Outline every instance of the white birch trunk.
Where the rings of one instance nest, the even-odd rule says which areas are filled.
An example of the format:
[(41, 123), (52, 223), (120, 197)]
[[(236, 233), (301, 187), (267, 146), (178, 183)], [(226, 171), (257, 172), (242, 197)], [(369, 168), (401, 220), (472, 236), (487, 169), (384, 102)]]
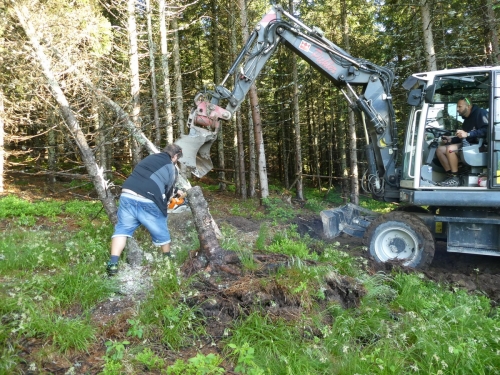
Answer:
[[(137, 33), (137, 28), (135, 14), (135, 8), (136, 0), (128, 0), (127, 5), (128, 16), (127, 29), (129, 40), (129, 57), (130, 79), (131, 90), (132, 112), (132, 120), (137, 128), (137, 129), (141, 130), (140, 113), (141, 110), (140, 105), (140, 91), (139, 68), (138, 46)], [(140, 147), (135, 140), (132, 143), (132, 147), (133, 165), (137, 165), (141, 159)]]
[(159, 147), (161, 143), (161, 132), (159, 116), (158, 105), (157, 85), (156, 80), (155, 56), (156, 48), (153, 38), (152, 20), (151, 11), (151, 7), (150, 0), (146, 0), (147, 25), (149, 58), (150, 65), (151, 85), (151, 92), (153, 112), (154, 121), (155, 129), (155, 144)]
[[(498, 32), (498, 20), (495, 14), (494, 6), (498, 7), (498, 5), (495, 5), (493, 0), (486, 0), (487, 14), (487, 18), (486, 22), (487, 22), (490, 40), (491, 46), (490, 53), (491, 51), (491, 59), (492, 65), (499, 65), (500, 61), (500, 52)], [(498, 2), (495, 3), (498, 4)]]
[(178, 128), (178, 134), (181, 135), (185, 134), (185, 123), (184, 119), (183, 98), (182, 78), (182, 74), (180, 66), (180, 51), (178, 33), (178, 28), (177, 19), (175, 16), (172, 20), (172, 29), (174, 29), (173, 50), (174, 70), (175, 92), (175, 103), (176, 113)]
[(103, 171), (97, 164), (92, 151), (88, 144), (77, 120), (71, 109), (69, 104), (52, 70), (51, 64), (38, 40), (37, 33), (29, 21), (30, 17), (28, 9), (24, 6), (15, 6), (14, 11), (34, 50), (37, 60), (41, 67), (52, 95), (58, 104), (62, 117), (67, 128), (70, 132), (80, 151), (84, 163), (88, 173), (95, 186), (98, 195), (103, 205), (105, 210), (113, 224), (117, 221), (116, 214), (117, 210), (114, 198), (111, 194), (107, 194), (107, 182), (104, 178)]
[[(259, 104), (256, 85), (253, 83), (249, 91), (249, 97), (251, 105), (252, 117), (254, 129), (256, 151), (257, 157), (257, 168), (259, 177), (260, 189), (260, 198), (267, 198), (269, 194), (266, 159), (263, 136)], [(245, 0), (239, 0), (241, 19), (243, 40), (246, 41), (249, 36), (246, 9), (247, 9)]]
[[(352, 109), (348, 109), (349, 114), (348, 116), (349, 120), (348, 133), (350, 141), (349, 148), (350, 159), (351, 183), (350, 201), (354, 204), (359, 204), (359, 176), (357, 158), (357, 145), (356, 122), (355, 115)], [(342, 1), (342, 31), (345, 52), (350, 52), (349, 28), (347, 16), (347, 7), (346, 0)], [(348, 94), (352, 97), (351, 93)]]
[(433, 71), (437, 70), (437, 65), (433, 39), (432, 22), (429, 5), (427, 0), (422, 0), (421, 11), (424, 42), (425, 57), (426, 63), (426, 67), (428, 71)]
[(162, 68), (164, 80), (164, 95), (166, 118), (166, 124), (167, 144), (171, 144), (174, 142), (173, 133), (173, 128), (172, 103), (170, 89), (169, 67), (168, 60), (167, 28), (166, 25), (166, 11), (165, 9), (166, 5), (165, 0), (159, 0), (160, 25), (161, 47), (161, 56)]
[(303, 189), (303, 185), (302, 168), (303, 170), (301, 147), (302, 147), (301, 140), (301, 136), (299, 99), (298, 78), (297, 65), (297, 61), (296, 56), (292, 56), (293, 72), (293, 79), (294, 83), (293, 90), (294, 91), (293, 98), (293, 106), (294, 110), (293, 114), (295, 134), (295, 168), (296, 174), (295, 178), (297, 179), (296, 186), (296, 198), (300, 200), (304, 200)]
[(252, 110), (250, 104), (248, 114), (248, 126), (249, 148), (249, 180), (248, 193), (249, 197), (254, 198), (256, 195), (256, 166), (255, 139), (255, 135), (252, 117)]

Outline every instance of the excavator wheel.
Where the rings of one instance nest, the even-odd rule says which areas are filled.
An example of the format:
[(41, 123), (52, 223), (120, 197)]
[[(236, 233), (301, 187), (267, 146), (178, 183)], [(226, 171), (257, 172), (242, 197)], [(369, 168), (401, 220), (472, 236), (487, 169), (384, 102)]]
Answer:
[(383, 263), (390, 262), (399, 263), (404, 266), (412, 268), (425, 269), (430, 265), (434, 256), (435, 248), (435, 243), (432, 233), (422, 220), (417, 216), (411, 213), (400, 211), (395, 211), (380, 216), (371, 223), (364, 235), (365, 243), (368, 245), (370, 254), (378, 262)]

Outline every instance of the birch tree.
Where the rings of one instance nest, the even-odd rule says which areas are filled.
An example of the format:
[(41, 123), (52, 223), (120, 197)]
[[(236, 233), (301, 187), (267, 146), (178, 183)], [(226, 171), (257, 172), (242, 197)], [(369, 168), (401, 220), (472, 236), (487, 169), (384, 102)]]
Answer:
[(151, 83), (150, 81), (151, 89), (152, 105), (154, 122), (155, 128), (155, 144), (159, 147), (161, 143), (161, 130), (159, 117), (158, 102), (158, 98), (156, 78), (156, 71), (155, 60), (156, 46), (154, 42), (153, 36), (152, 15), (151, 0), (146, 0), (146, 10), (147, 24), (149, 59), (150, 75)]
[[(292, 54), (291, 59), (293, 83), (293, 120), (295, 136), (295, 166), (296, 198), (300, 200), (304, 200), (303, 189), (303, 181), (302, 172), (303, 168), (302, 161), (302, 154), (301, 150), (302, 146), (301, 137), (300, 116), (299, 95), (297, 63), (297, 58), (295, 54)], [(289, 0), (290, 11), (293, 13), (293, 1)]]
[(431, 71), (437, 70), (437, 66), (436, 55), (434, 46), (432, 25), (433, 25), (430, 8), (429, 0), (422, 0), (421, 9), (422, 24), (424, 40), (424, 52), (426, 63), (426, 70)]
[[(245, 161), (244, 141), (242, 119), (242, 112), (241, 107), (235, 114), (235, 127), (237, 147), (237, 151), (235, 155), (235, 165), (238, 165), (239, 183), (239, 192), (242, 199), (247, 199), (247, 189)], [(230, 19), (230, 42), (231, 58), (233, 62), (236, 59), (238, 51), (237, 50), (237, 34), (235, 18), (236, 10), (236, 4), (230, 0), (230, 11), (229, 15)]]
[(165, 120), (166, 126), (166, 139), (168, 145), (174, 142), (173, 129), (172, 101), (171, 97), (169, 71), (169, 59), (167, 39), (166, 10), (166, 5), (165, 0), (159, 0), (160, 27), (161, 47), (161, 62), (162, 66), (165, 110), (166, 114)]
[(500, 49), (498, 33), (498, 18), (495, 13), (495, 8), (498, 8), (498, 1), (495, 6), (494, 0), (486, 0), (486, 21), (488, 37), (489, 41), (487, 49), (489, 50), (491, 57), (491, 61), (492, 65), (498, 65), (500, 62)]
[[(139, 131), (141, 128), (140, 111), (141, 113), (140, 94), (139, 63), (138, 48), (137, 26), (135, 14), (135, 10), (136, 0), (127, 0), (127, 12), (128, 16), (127, 25), (127, 29), (129, 40), (129, 57), (130, 79), (132, 110), (132, 120)], [(140, 147), (135, 140), (132, 140), (133, 147), (132, 148), (133, 164), (136, 165), (142, 159)]]
[[(266, 159), (262, 127), (262, 122), (260, 112), (259, 102), (256, 85), (253, 83), (249, 91), (249, 97), (252, 114), (253, 128), (255, 136), (255, 147), (256, 147), (258, 171), (260, 186), (260, 199), (267, 198), (269, 194)], [(242, 26), (243, 42), (247, 41), (249, 36), (248, 27), (247, 9), (245, 0), (239, 0), (240, 15)]]
[[(350, 192), (350, 201), (354, 204), (359, 204), (359, 179), (358, 170), (357, 147), (356, 122), (355, 115), (352, 109), (349, 107), (348, 122), (348, 135), (350, 142), (349, 146), (351, 187)], [(342, 0), (341, 7), (341, 14), (342, 32), (343, 46), (346, 52), (350, 52), (349, 28), (347, 14), (347, 0)], [(348, 93), (353, 101), (352, 93)]]

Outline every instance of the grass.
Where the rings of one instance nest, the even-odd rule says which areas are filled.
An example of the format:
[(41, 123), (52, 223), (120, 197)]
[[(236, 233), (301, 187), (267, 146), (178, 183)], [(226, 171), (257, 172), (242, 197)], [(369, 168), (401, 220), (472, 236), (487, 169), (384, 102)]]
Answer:
[[(395, 271), (389, 274), (367, 272), (366, 259), (353, 256), (347, 248), (298, 235), (295, 226), (271, 225), (282, 223), (295, 211), (278, 199), (268, 200), (265, 211), (252, 199), (230, 206), (230, 213), (264, 221), (253, 242), (248, 242), (230, 226), (221, 225), (221, 246), (238, 254), (242, 260), (244, 272), (250, 274), (258, 269), (253, 259), (254, 251), (288, 255), (289, 262), (259, 280), (261, 290), (271, 295), (275, 293), (299, 310), (294, 319), (285, 319), (258, 307), (227, 324), (221, 337), (208, 336), (209, 319), (202, 315), (200, 307), (189, 303), (190, 297), (199, 293), (200, 278), (183, 278), (179, 268), (198, 239), (195, 232), (188, 244), (181, 245), (176, 261), (155, 262), (151, 266), (153, 289), (127, 313), (104, 323), (94, 320), (97, 309), (103, 302), (118, 299), (114, 281), (103, 276), (103, 266), (107, 260), (111, 227), (100, 210), (99, 202), (41, 200), (30, 203), (14, 196), (0, 198), (0, 217), (6, 228), (0, 234), (0, 375), (26, 372), (41, 373), (47, 358), (83, 358), (90, 353), (100, 360), (100, 374), (131, 374), (147, 372), (161, 374), (223, 374), (227, 368), (238, 374), (499, 374), (500, 369), (500, 316), (488, 298), (426, 280), (422, 274)], [(331, 283), (346, 278), (361, 286), (364, 292), (358, 306), (344, 308), (336, 298), (328, 298), (326, 291)], [(316, 190), (306, 190), (310, 204), (303, 209), (314, 212), (341, 199), (331, 191), (327, 195)], [(41, 341), (45, 344), (29, 354), (21, 349), (31, 340)], [(368, 209), (383, 211), (391, 206), (362, 201)], [(138, 234), (147, 249), (149, 239), (145, 233)], [(281, 302), (276, 299), (268, 303), (277, 307)], [(187, 357), (171, 357), (181, 353), (190, 353)]]

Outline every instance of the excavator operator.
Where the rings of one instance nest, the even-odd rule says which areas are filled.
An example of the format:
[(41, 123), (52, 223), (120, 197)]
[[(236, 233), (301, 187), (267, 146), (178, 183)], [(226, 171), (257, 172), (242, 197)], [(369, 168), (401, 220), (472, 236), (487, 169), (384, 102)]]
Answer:
[(478, 138), (482, 138), (486, 136), (488, 124), (488, 114), (486, 110), (472, 104), (471, 100), (466, 97), (461, 97), (457, 103), (457, 112), (464, 120), (461, 130), (456, 131), (455, 137), (443, 136), (443, 144), (438, 147), (436, 154), (439, 160), (449, 177), (444, 181), (440, 183), (441, 186), (450, 187), (460, 186), (460, 180), (458, 174), (458, 169), (459, 159), (457, 153), (463, 146), (473, 143), (478, 143)]

